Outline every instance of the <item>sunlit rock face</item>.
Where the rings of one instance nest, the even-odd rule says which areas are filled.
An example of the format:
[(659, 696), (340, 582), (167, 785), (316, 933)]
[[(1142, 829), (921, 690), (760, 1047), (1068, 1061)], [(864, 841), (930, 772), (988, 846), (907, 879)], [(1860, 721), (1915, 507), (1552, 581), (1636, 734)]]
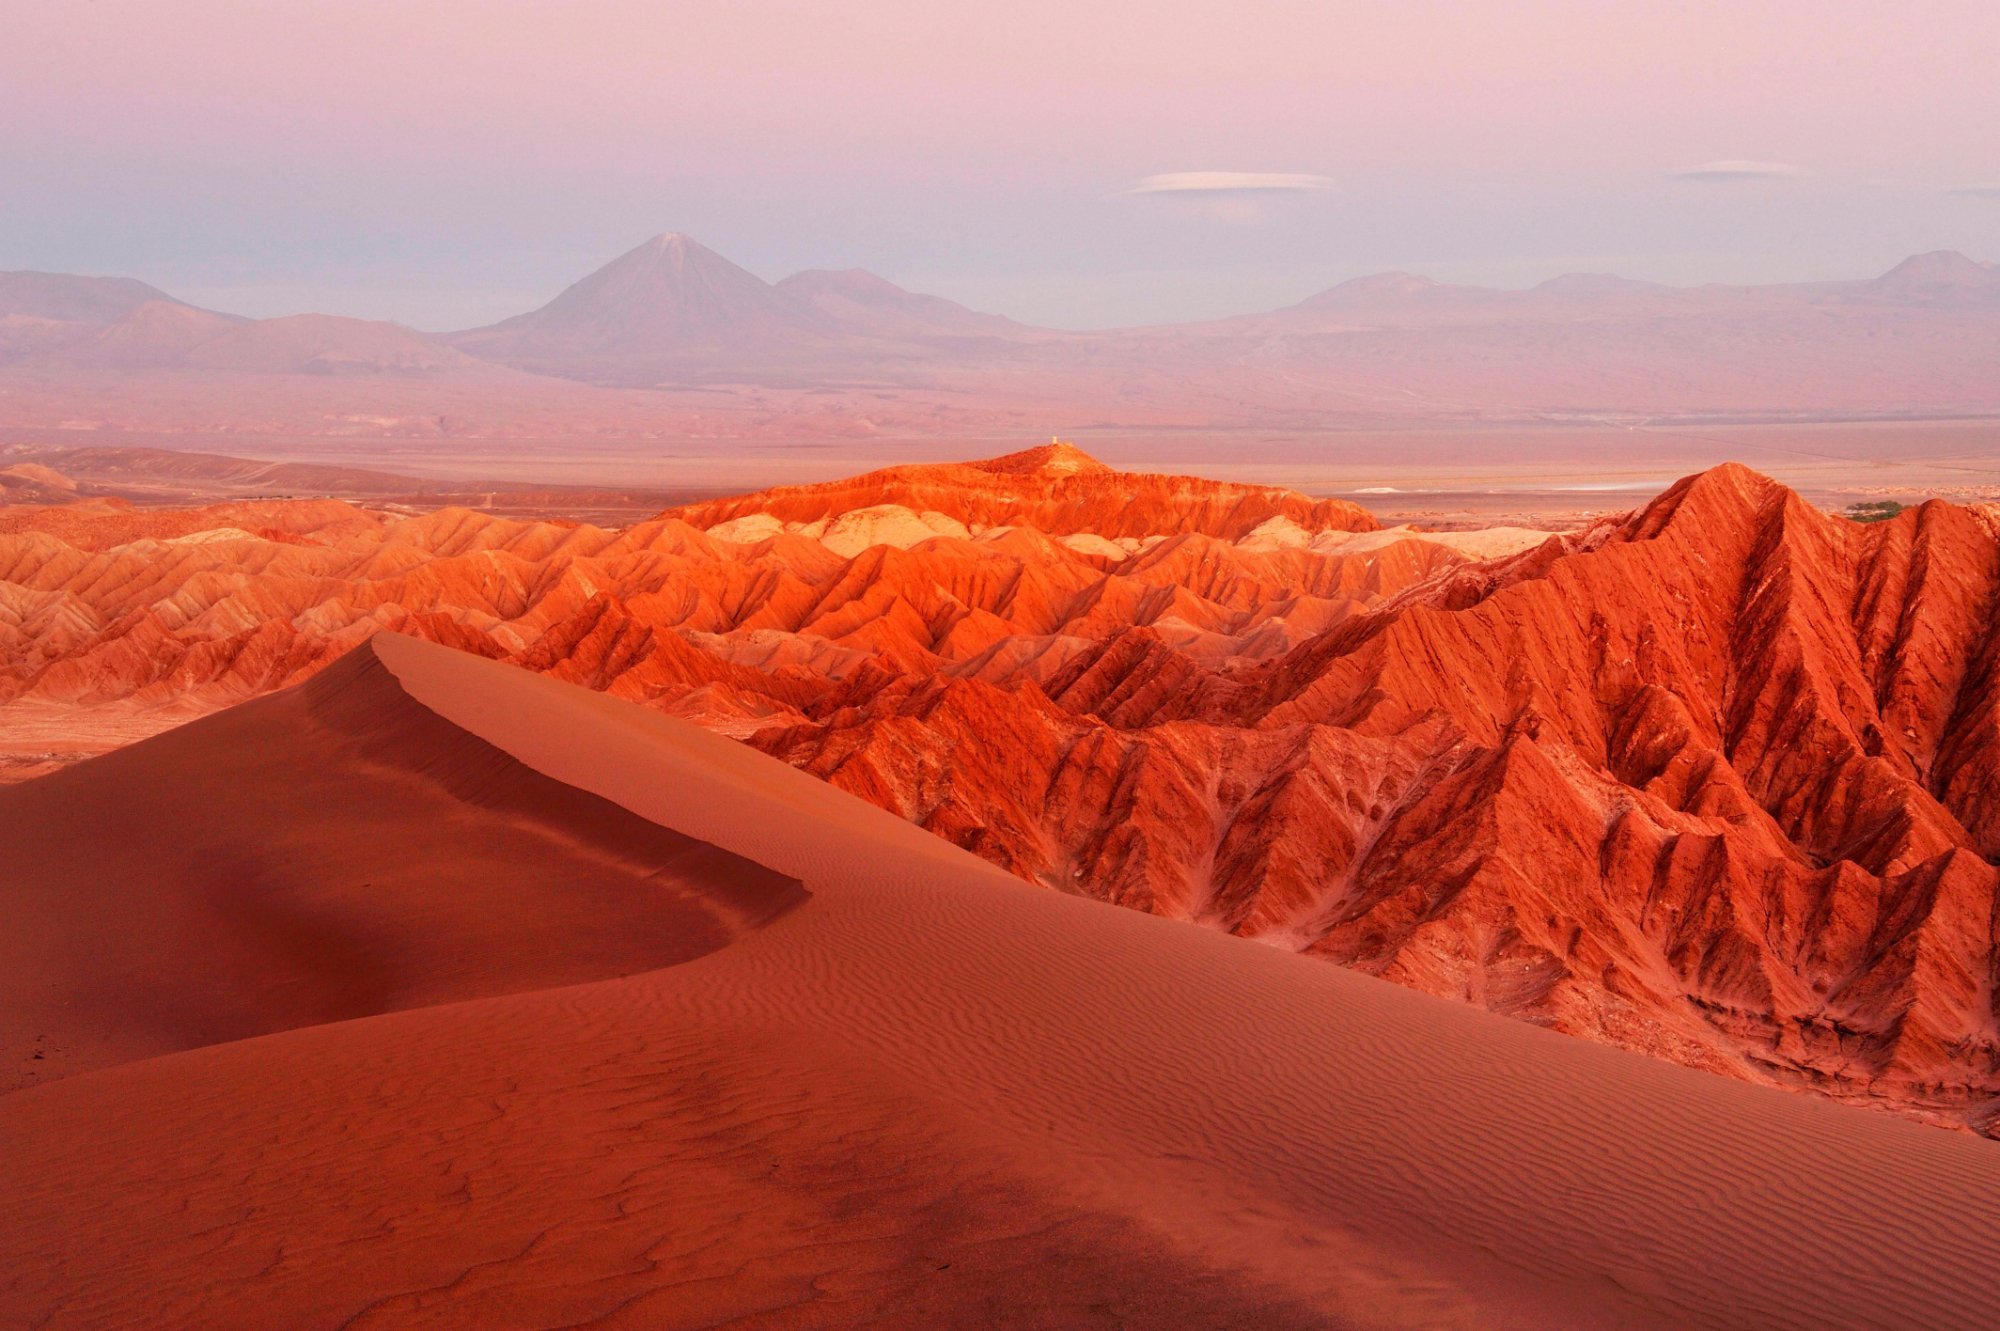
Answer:
[(404, 518), (324, 500), (144, 512), (98, 501), (0, 510), (0, 722), (123, 738), (305, 679), (380, 628), (402, 630), (658, 707), (745, 740), (1036, 883), (1243, 935), (1584, 1036), (1722, 1072), (1986, 1128), (2000, 1083), (1994, 1019), (2000, 710), (1995, 678), (2000, 542), (1992, 512), (1933, 503), (1866, 527), (1820, 513), (1774, 482), (1735, 466), (1692, 476), (1638, 512), (1571, 533), (1381, 531), (1359, 508), (1269, 488), (1117, 472), (1060, 442), (984, 463), (914, 467), (681, 508), (621, 531), (446, 510)]

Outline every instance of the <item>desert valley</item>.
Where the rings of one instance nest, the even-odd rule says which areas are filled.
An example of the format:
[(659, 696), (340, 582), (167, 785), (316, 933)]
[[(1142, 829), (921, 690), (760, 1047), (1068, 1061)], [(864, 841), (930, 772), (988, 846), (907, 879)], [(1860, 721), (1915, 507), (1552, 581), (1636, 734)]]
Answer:
[[(0, 1136), (15, 1167), (0, 1219), (15, 1265), (0, 1312), (49, 1327), (203, 1323), (226, 1300), (235, 1325), (705, 1325), (1034, 1324), (1589, 1327), (1982, 1325), (2000, 1176), (2000, 603), (1995, 270), (1935, 255), (1859, 285), (1680, 293), (1585, 281), (1511, 294), (1384, 280), (1237, 326), (1058, 337), (841, 274), (765, 285), (688, 241), (663, 237), (528, 317), (449, 339), (340, 319), (234, 321), (116, 281), (13, 275), (0, 466), (0, 819), (10, 926), (0, 989)], [(1208, 450), (1222, 479), (1112, 464), (1063, 438), (970, 461), (942, 456), (1086, 401), (1111, 411), (1088, 436), (1129, 457)], [(1396, 421), (1384, 407), (1454, 357), (1470, 414)], [(1679, 320), (1697, 365), (1616, 376), (1622, 336), (1656, 349)], [(1662, 417), (1649, 393), (1682, 372), (1727, 394)], [(1883, 372), (1806, 376), (1857, 336)], [(1768, 362), (1727, 388), (1733, 328)], [(1710, 453), (1764, 454), (1800, 488)], [(1578, 422), (1586, 381), (1620, 396)]]
[[(237, 499), (191, 507), (73, 496), (0, 508), (9, 930), (1, 1136), (18, 1165), (0, 1214), (16, 1265), (0, 1306), (47, 1326), (201, 1321), (226, 1298), (236, 1325), (783, 1325), (996, 1320), (1030, 1298), (1042, 1325), (1670, 1326), (1899, 1324), (1919, 1260), (1926, 1326), (1979, 1326), (2000, 1184), (1996, 889), (2000, 509), (1933, 502), (1869, 524), (1825, 513), (1740, 465), (1694, 474), (1637, 510), (1568, 531), (1387, 529), (1357, 505), (1273, 488), (1119, 471), (1062, 442), (972, 464), (931, 464), (675, 507), (629, 527), (329, 500)], [(1689, 1264), (1694, 1208), (1732, 1236), (1730, 1261)], [(52, 469), (15, 471), (45, 490), (77, 485)]]
[[(338, 501), (269, 501), (141, 510), (102, 501), (0, 509), (10, 667), (0, 705), (10, 771), (24, 777), (314, 676), (382, 630), (409, 633), (627, 699), (744, 740), (1042, 887), (1180, 919), (1694, 1066), (1981, 1128), (2000, 1115), (2000, 1049), (1991, 1009), (2000, 828), (1989, 782), (2000, 725), (1991, 683), (2000, 600), (2000, 509), (1932, 503), (1868, 525), (1824, 514), (1741, 466), (1696, 474), (1633, 513), (1574, 531), (1385, 529), (1355, 505), (1272, 489), (1118, 472), (1060, 442), (983, 463), (916, 467), (681, 507), (625, 529), (438, 510), (403, 518)], [(60, 1038), (36, 1069), (15, 1060), (13, 1076), (54, 1074), (77, 1056)]]
[(0, 1329), (212, 1331), (1994, 1331), (2000, 1252), (2000, 162), (2000, 7), (1742, 4), (1074, 3), (754, 5), (0, 1), (0, 1165)]
[(1057, 431), (1113, 465), (1373, 496), (1398, 517), (1489, 525), (1503, 517), (1610, 512), (1708, 465), (1740, 460), (1824, 502), (1980, 496), (2000, 489), (1990, 447), (2000, 411), (2000, 269), (1949, 251), (1912, 256), (1876, 278), (1749, 287), (1674, 287), (1579, 272), (1522, 291), (1467, 287), (1396, 272), (1351, 280), (1282, 310), (1190, 324), (1081, 332), (1030, 327), (901, 288), (864, 271), (807, 271), (769, 284), (689, 237), (666, 232), (578, 280), (546, 305), (489, 328), (434, 336), (386, 323), (314, 314), (257, 320), (209, 312), (132, 279), (0, 273), (0, 443), (21, 455), (80, 449), (167, 448), (512, 488), (561, 481), (608, 491), (715, 493), (849, 475), (886, 465), (992, 456)]

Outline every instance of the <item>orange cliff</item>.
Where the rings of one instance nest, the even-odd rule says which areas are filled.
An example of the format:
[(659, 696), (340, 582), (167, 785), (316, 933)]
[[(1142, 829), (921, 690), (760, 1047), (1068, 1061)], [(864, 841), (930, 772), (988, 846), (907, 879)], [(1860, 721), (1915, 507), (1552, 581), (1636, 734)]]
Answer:
[(767, 756), (639, 706), (407, 637), (381, 633), (309, 682), (0, 795), (12, 915), (0, 951), (8, 1053), (48, 1076), (0, 1096), (0, 1325), (116, 1329), (136, 1326), (813, 1328), (1017, 1325), (1051, 1328), (1366, 1327), (1374, 1331), (1739, 1331), (1746, 1329), (1984, 1331), (2000, 1249), (2000, 1157), (1987, 1142), (1679, 1068), (1493, 1016), (1294, 954), (1022, 884), (968, 853)]
[(81, 506), (0, 510), (0, 721), (27, 727), (162, 724), (303, 679), (381, 627), (400, 629), (663, 708), (735, 735), (1037, 883), (1215, 927), (1567, 1031), (1737, 1076), (1891, 1106), (1930, 1119), (1990, 1128), (2000, 1098), (1996, 904), (2000, 527), (1988, 511), (1932, 504), (1866, 528), (1819, 513), (1776, 484), (1735, 466), (1692, 477), (1637, 513), (1572, 535), (1385, 533), (1353, 506), (1260, 487), (1118, 473), (1057, 444), (979, 465), (914, 467), (685, 508), (620, 532), (446, 511), (404, 519), (325, 502), (138, 514)]

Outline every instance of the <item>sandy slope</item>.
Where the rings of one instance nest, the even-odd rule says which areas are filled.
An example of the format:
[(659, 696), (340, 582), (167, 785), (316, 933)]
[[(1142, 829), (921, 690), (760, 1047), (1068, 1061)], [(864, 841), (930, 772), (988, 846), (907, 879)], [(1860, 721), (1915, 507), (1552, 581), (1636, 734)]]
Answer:
[[(59, 1326), (753, 1326), (1988, 1327), (1991, 1271), (2000, 1267), (2000, 1156), (1991, 1143), (1701, 1075), (1540, 1031), (1250, 943), (1027, 887), (923, 832), (740, 746), (611, 699), (407, 639), (380, 637), (352, 667), (382, 703), (398, 692), (545, 779), (804, 881), (808, 899), (713, 952), (645, 975), (370, 1017), (126, 1064), (0, 1099), (1, 1322)], [(209, 722), (127, 752), (126, 761), (199, 783), (235, 760), (220, 741), (295, 745), (309, 763), (326, 741), (268, 702), (239, 710), (240, 736)], [(373, 826), (376, 843), (437, 864), (428, 809)], [(442, 732), (384, 740), (383, 762), (420, 768)], [(151, 817), (156, 792), (134, 786), (102, 826)], [(247, 837), (273, 816), (251, 803), (208, 815)], [(103, 759), (70, 773), (74, 800), (119, 772)], [(540, 820), (548, 786), (505, 811)]]
[(1886, 523), (1848, 523), (1737, 466), (1693, 476), (1640, 511), (1578, 533), (1374, 531), (1359, 509), (1264, 487), (1117, 472), (1064, 444), (975, 463), (919, 467), (696, 505), (622, 531), (448, 509), (403, 519), (334, 501), (248, 501), (180, 511), (85, 503), (0, 508), (0, 780), (22, 778), (312, 675), (379, 629), (400, 630), (652, 705), (742, 739), (1031, 881), (1304, 951), (1427, 991), (1690, 1065), (1993, 1132), (2000, 1123), (2000, 1028), (1994, 1017), (2000, 849), (2000, 508), (1927, 505)]
[(0, 1090), (179, 1049), (389, 1010), (630, 974), (698, 956), (803, 897), (795, 882), (544, 777), (409, 700), (372, 651), (353, 653), (302, 687), (259, 700), (47, 779), (0, 790), (0, 845), (6, 846), (0, 959)]

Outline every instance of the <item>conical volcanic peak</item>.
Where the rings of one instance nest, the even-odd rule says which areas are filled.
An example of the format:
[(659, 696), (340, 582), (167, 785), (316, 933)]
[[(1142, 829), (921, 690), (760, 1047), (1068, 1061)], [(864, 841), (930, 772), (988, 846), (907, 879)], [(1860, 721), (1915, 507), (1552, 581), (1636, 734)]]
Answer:
[(665, 233), (639, 246), (577, 282), (540, 310), (523, 317), (523, 327), (539, 340), (573, 345), (579, 349), (642, 353), (692, 337), (733, 337), (788, 323), (786, 306), (765, 282), (711, 250), (678, 233)]
[(1878, 279), (1876, 284), (1912, 287), (1979, 287), (2000, 286), (2000, 268), (1974, 260), (1958, 251), (1942, 250), (1915, 255), (1905, 260)]
[(452, 335), (451, 343), (476, 356), (568, 376), (625, 384), (725, 380), (794, 384), (826, 375), (877, 379), (952, 349), (1025, 335), (1019, 324), (935, 297), (909, 292), (863, 269), (801, 272), (774, 286), (679, 232), (664, 232), (576, 282), (540, 309), (483, 329)]
[(707, 293), (731, 292), (747, 298), (770, 291), (769, 285), (715, 251), (682, 234), (668, 231), (638, 246), (573, 285), (551, 307), (592, 300), (690, 300)]
[(1983, 263), (1955, 251), (1936, 251), (1912, 256), (1872, 282), (1859, 284), (1858, 294), (1865, 303), (1891, 302), (1965, 310), (1990, 309), (2000, 304), (2000, 267)]

